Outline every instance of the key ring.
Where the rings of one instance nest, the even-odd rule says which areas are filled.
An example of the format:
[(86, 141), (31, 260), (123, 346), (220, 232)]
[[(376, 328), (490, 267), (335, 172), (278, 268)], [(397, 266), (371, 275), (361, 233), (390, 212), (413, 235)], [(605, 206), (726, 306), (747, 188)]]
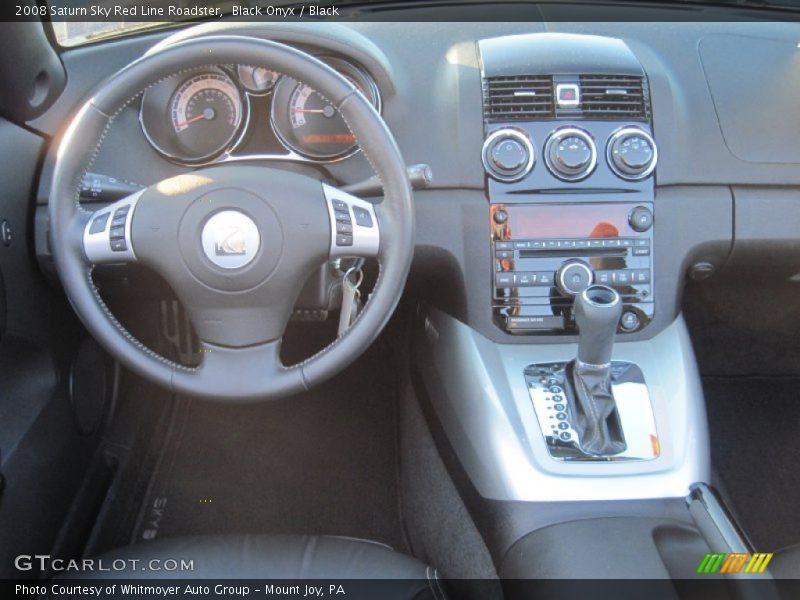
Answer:
[(363, 280), (364, 274), (360, 267), (352, 267), (346, 271), (344, 275), (344, 279), (346, 279), (354, 272), (358, 274), (358, 278), (356, 282), (352, 284), (355, 289), (359, 288)]

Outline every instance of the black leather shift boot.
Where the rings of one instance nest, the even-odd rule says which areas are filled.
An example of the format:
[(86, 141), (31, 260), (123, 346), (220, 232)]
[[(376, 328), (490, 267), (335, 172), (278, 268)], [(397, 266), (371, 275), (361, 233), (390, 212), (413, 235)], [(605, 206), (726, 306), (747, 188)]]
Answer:
[(581, 449), (586, 453), (595, 456), (611, 456), (623, 452), (627, 447), (622, 434), (611, 386), (611, 376), (609, 367), (597, 367), (574, 360), (567, 365), (565, 381), (575, 419), (573, 426), (579, 437)]

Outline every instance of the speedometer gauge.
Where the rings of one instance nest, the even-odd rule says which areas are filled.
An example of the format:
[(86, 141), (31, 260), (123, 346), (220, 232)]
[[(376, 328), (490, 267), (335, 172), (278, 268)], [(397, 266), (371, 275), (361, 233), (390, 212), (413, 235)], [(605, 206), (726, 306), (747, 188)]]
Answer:
[(188, 79), (175, 91), (170, 106), (171, 123), (178, 143), (184, 151), (185, 155), (197, 160), (213, 156), (222, 151), (232, 140), (238, 131), (241, 122), (242, 104), (239, 90), (227, 75), (210, 73), (195, 76)]
[(240, 88), (224, 70), (216, 68), (193, 72), (190, 76), (173, 76), (148, 89), (143, 96), (140, 117), (143, 130), (151, 144), (163, 155), (178, 162), (198, 164), (210, 161), (233, 146), (242, 128), (246, 109)]
[[(338, 110), (325, 98), (306, 84), (284, 77), (277, 83), (272, 109), (271, 121), (277, 135), (288, 148), (305, 157), (321, 160), (330, 160), (347, 156), (356, 150), (356, 140)], [(379, 99), (374, 82), (362, 71), (349, 63), (338, 59), (328, 58), (322, 59), (336, 69), (360, 90), (374, 106), (379, 107)]]

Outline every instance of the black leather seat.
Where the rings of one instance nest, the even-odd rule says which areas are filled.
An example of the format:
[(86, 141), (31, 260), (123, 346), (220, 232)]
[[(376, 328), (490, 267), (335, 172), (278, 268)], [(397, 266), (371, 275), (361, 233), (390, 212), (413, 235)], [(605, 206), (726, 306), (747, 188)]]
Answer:
[[(113, 560), (124, 559), (131, 565), (124, 570), (95, 572), (94, 576), (100, 578), (145, 579), (153, 578), (210, 579), (328, 579), (332, 580), (353, 579), (377, 579), (396, 580), (385, 590), (381, 590), (381, 598), (427, 600), (444, 598), (435, 570), (410, 557), (380, 543), (346, 537), (291, 535), (276, 534), (272, 535), (212, 535), (172, 538), (151, 542), (145, 542), (122, 548), (100, 556), (104, 565), (111, 565)], [(193, 560), (193, 570), (141, 570), (156, 559), (162, 569), (171, 567), (167, 560)], [(84, 578), (92, 575), (84, 571), (79, 577)]]

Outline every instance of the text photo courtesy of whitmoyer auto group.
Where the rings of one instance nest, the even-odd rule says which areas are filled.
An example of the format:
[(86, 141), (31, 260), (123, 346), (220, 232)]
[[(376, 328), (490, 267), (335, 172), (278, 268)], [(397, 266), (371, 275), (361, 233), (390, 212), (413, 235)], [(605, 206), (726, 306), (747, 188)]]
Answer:
[(0, 7), (0, 595), (19, 599), (574, 600), (784, 600), (800, 598), (800, 42), (800, 1), (765, 0), (15, 0)]

